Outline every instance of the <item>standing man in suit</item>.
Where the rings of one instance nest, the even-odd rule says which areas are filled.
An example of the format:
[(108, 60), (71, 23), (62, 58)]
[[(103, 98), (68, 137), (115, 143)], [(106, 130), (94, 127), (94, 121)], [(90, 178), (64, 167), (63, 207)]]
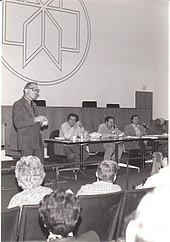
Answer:
[(15, 131), (11, 133), (11, 149), (13, 150), (17, 150), (21, 152), (21, 156), (27, 156), (31, 155), (36, 156), (39, 158), (42, 163), (44, 163), (44, 146), (41, 131), (41, 127), (48, 126), (48, 122), (47, 118), (38, 114), (38, 111), (36, 103), (32, 101), (38, 98), (39, 92), (40, 91), (36, 82), (30, 82), (25, 85), (23, 92), (23, 97), (15, 102), (13, 105), (12, 115), (13, 125), (13, 131)]

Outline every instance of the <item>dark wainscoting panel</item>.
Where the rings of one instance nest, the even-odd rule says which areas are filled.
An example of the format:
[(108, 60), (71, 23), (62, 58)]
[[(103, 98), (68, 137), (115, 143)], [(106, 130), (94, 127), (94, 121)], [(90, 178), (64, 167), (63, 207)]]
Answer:
[[(140, 123), (144, 123), (149, 125), (152, 118), (152, 108), (122, 108), (116, 109), (103, 107), (96, 108), (68, 107), (50, 107), (38, 107), (40, 115), (46, 116), (49, 121), (49, 128), (43, 131), (43, 139), (48, 138), (53, 130), (59, 129), (62, 123), (66, 121), (69, 113), (74, 113), (78, 114), (80, 119), (86, 130), (89, 130), (89, 132), (97, 132), (99, 126), (104, 120), (105, 116), (109, 115), (114, 116), (115, 120), (115, 124), (119, 127), (120, 130), (124, 131), (125, 125), (129, 124), (131, 116), (135, 114), (138, 114), (140, 118)], [(8, 148), (10, 144), (10, 136), (12, 121), (12, 106), (1, 106), (1, 119), (3, 123), (6, 123), (5, 130), (5, 139), (6, 155), (10, 155)], [(59, 154), (63, 153), (59, 151)], [(57, 150), (58, 148), (54, 149)]]

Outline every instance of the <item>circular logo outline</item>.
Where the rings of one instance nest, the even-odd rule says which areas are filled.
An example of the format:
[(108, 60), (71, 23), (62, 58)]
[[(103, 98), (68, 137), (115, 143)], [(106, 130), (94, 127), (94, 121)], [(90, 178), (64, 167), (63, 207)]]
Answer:
[(73, 76), (82, 66), (86, 58), (89, 51), (91, 40), (91, 27), (89, 15), (86, 7), (83, 1), (84, 0), (79, 0), (80, 4), (81, 4), (84, 11), (87, 23), (87, 41), (84, 53), (80, 61), (74, 69), (68, 74), (61, 78), (55, 80), (42, 82), (43, 81), (38, 81), (35, 79), (33, 79), (26, 77), (20, 73), (15, 70), (2, 56), (2, 62), (5, 67), (16, 76), (26, 82), (31, 82), (29, 81), (37, 82), (39, 85), (46, 86), (54, 85), (59, 84), (67, 80)]

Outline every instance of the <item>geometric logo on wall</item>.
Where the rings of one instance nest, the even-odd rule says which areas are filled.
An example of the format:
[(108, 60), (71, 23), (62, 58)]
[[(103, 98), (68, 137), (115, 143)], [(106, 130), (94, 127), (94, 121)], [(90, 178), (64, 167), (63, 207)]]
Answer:
[(2, 45), (2, 62), (7, 69), (13, 74), (19, 78), (27, 82), (34, 81), (41, 85), (51, 85), (60, 83), (67, 80), (77, 72), (83, 65), (89, 51), (91, 39), (91, 30), (90, 21), (87, 9), (83, 1), (81, 0), (3, 0), (3, 22)]

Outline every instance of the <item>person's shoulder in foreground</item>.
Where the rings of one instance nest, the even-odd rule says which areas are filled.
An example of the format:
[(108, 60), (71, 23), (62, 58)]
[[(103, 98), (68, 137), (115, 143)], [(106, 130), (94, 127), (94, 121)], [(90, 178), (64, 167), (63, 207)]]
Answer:
[(131, 220), (128, 225), (126, 231), (126, 241), (129, 242), (141, 242), (139, 241), (146, 242), (165, 242), (169, 241), (170, 236), (169, 235), (169, 229), (170, 207), (170, 188), (169, 184), (167, 185), (158, 186), (150, 192), (145, 195), (140, 202), (137, 208), (134, 219)]

